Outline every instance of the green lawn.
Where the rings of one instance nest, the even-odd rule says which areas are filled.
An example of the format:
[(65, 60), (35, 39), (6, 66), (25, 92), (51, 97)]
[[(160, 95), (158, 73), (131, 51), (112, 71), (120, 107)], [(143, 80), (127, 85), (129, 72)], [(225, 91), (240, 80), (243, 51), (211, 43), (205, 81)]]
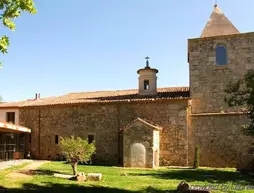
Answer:
[[(0, 174), (1, 186), (8, 188), (8, 192), (12, 193), (16, 192), (33, 193), (31, 192), (54, 193), (76, 193), (80, 192), (85, 193), (143, 193), (152, 193), (172, 193), (183, 179), (191, 185), (209, 186), (214, 185), (222, 190), (211, 191), (216, 193), (223, 192), (236, 192), (247, 193), (254, 192), (254, 188), (251, 190), (236, 190), (243, 187), (248, 188), (252, 184), (254, 185), (254, 181), (251, 177), (243, 176), (232, 169), (220, 169), (202, 168), (197, 170), (191, 169), (182, 169), (162, 168), (157, 170), (125, 169), (117, 167), (93, 166), (83, 166), (79, 165), (78, 168), (79, 172), (89, 173), (90, 172), (94, 173), (98, 172), (103, 174), (103, 180), (100, 182), (77, 182), (53, 177), (53, 173), (58, 173), (71, 174), (71, 169), (70, 165), (60, 162), (52, 162), (44, 165), (30, 178), (25, 178), (11, 179), (6, 177), (8, 173), (18, 168), (9, 169), (5, 171), (1, 171)], [(124, 173), (128, 175), (126, 176), (120, 175)]]

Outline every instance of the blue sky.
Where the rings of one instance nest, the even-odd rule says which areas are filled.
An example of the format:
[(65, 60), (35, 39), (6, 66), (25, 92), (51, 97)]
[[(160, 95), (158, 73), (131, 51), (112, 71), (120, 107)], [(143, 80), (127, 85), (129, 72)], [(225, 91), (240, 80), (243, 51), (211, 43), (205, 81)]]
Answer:
[[(138, 80), (137, 70), (145, 66), (145, 56), (150, 56), (150, 66), (158, 69), (158, 87), (179, 86), (185, 86), (189, 84), (187, 56), (187, 39), (199, 37), (213, 9), (214, 0), (180, 0), (176, 1), (168, 0), (77, 0), (71, 1), (67, 0), (35, 0), (38, 13), (35, 15), (25, 14), (16, 20), (16, 32), (11, 32), (2, 28), (1, 34), (7, 34), (12, 39), (8, 54), (1, 57), (5, 67), (0, 70), (0, 93), (5, 101), (11, 101), (22, 100), (34, 97), (35, 93), (41, 93), (41, 97), (55, 96), (73, 92), (128, 89), (137, 88)], [(237, 28), (242, 32), (249, 32), (254, 31), (254, 24), (251, 19), (254, 15), (253, 9), (254, 1), (250, 0), (235, 1), (219, 0), (218, 5)]]

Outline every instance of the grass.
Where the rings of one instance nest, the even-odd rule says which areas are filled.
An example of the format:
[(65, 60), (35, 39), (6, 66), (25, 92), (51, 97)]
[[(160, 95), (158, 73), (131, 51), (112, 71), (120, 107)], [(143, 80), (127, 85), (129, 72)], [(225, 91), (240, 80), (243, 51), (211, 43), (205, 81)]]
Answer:
[(30, 163), (23, 163), (20, 165), (13, 166), (11, 167), (1, 171), (0, 174), (0, 179), (1, 185), (4, 179), (5, 181), (5, 176), (9, 173), (23, 168), (29, 164)]
[[(78, 171), (86, 173), (103, 173), (103, 180), (99, 182), (94, 182), (90, 181), (84, 182), (78, 182), (54, 177), (53, 173), (73, 174), (70, 165), (60, 162), (51, 162), (44, 165), (34, 174), (32, 179), (28, 180), (23, 180), (21, 179), (15, 180), (4, 178), (8, 173), (20, 168), (13, 168), (0, 172), (1, 185), (6, 188), (10, 188), (7, 191), (11, 193), (18, 192), (30, 193), (37, 192), (45, 193), (48, 192), (57, 193), (59, 192), (76, 193), (80, 192), (85, 193), (154, 193), (170, 193), (174, 192), (178, 184), (183, 180), (191, 184), (189, 185), (210, 186), (216, 187), (222, 190), (214, 190), (215, 193), (226, 192), (235, 193), (249, 193), (254, 191), (254, 189), (250, 190), (239, 190), (239, 188), (245, 188), (253, 185), (254, 188), (254, 179), (248, 176), (244, 176), (232, 169), (214, 169), (210, 168), (188, 169), (162, 168), (157, 170), (127, 169), (117, 167), (95, 166), (90, 166), (78, 165)], [(127, 175), (121, 175), (125, 173)]]

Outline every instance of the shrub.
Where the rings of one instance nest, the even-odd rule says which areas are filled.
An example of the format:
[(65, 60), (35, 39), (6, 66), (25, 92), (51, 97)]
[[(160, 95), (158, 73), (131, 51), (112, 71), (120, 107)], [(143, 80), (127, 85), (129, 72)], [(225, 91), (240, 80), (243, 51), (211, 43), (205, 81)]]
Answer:
[(84, 162), (82, 163), (89, 161), (91, 157), (95, 152), (95, 146), (94, 142), (89, 144), (88, 141), (79, 137), (76, 137), (73, 136), (69, 137), (61, 138), (60, 143), (60, 147), (63, 154), (67, 160), (71, 165), (73, 170), (73, 175), (76, 175), (77, 173), (77, 166), (79, 162)]
[(196, 146), (195, 149), (194, 165), (194, 167), (196, 170), (199, 166), (200, 156), (200, 150), (199, 146)]

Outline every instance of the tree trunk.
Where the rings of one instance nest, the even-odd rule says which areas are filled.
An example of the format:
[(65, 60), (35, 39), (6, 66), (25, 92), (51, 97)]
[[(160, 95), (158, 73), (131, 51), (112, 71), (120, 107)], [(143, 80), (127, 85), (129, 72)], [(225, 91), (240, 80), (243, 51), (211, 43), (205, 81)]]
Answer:
[(72, 162), (71, 164), (73, 172), (73, 175), (76, 176), (77, 174), (77, 166), (78, 162)]

